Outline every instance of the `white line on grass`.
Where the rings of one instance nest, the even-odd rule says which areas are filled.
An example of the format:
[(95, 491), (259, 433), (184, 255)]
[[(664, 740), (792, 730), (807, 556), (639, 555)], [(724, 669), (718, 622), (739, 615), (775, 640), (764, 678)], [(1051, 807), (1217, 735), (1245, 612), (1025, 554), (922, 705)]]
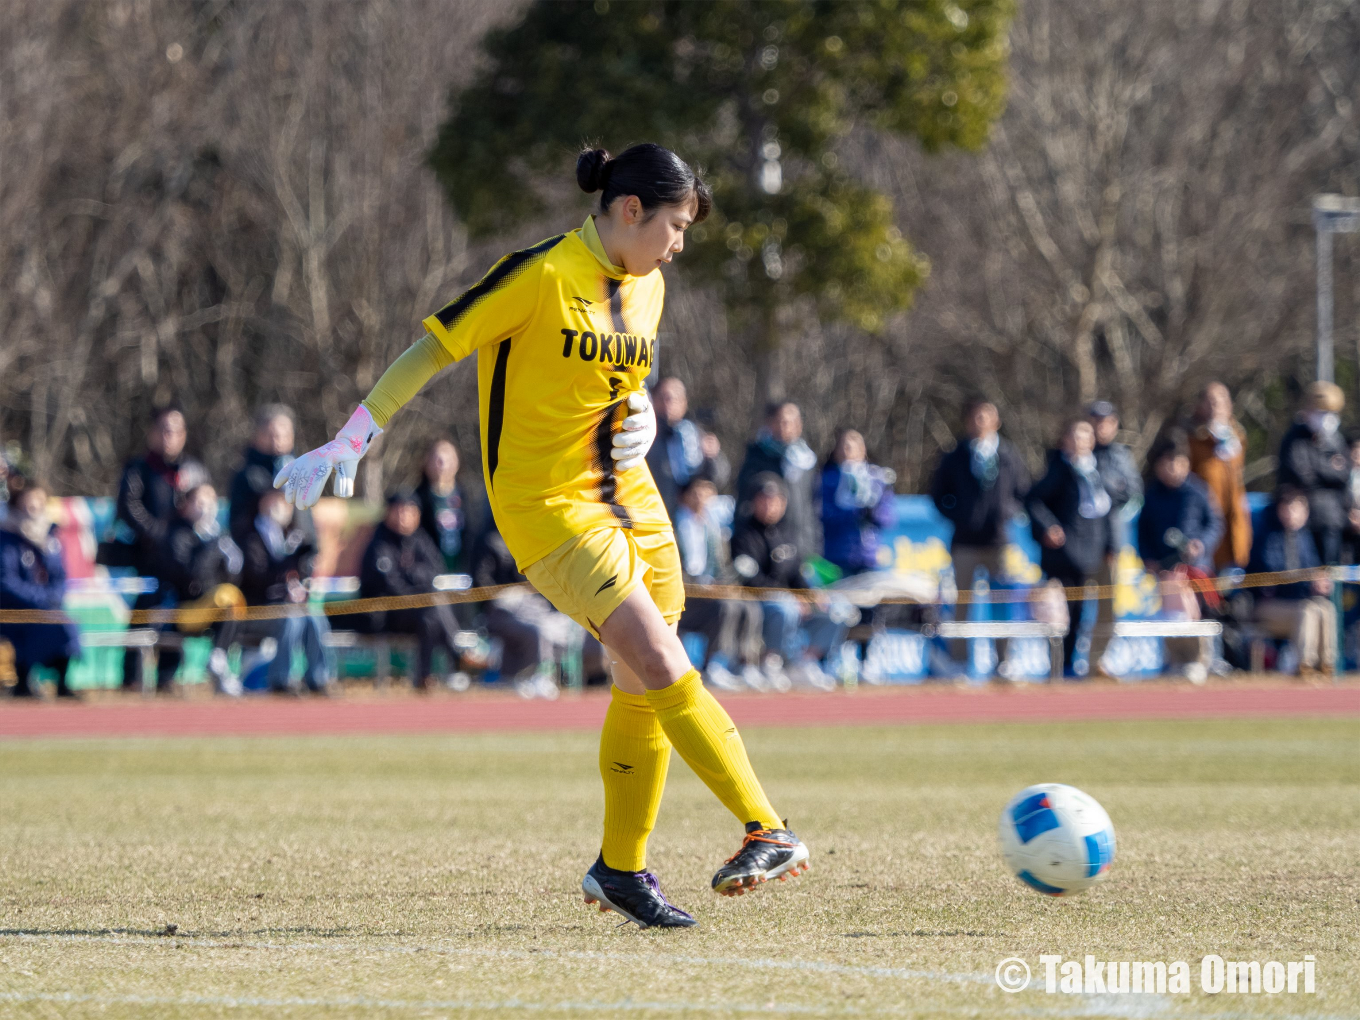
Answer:
[[(8, 939), (190, 948), (290, 951), (373, 952), (530, 960), (580, 960), (632, 964), (661, 963), (827, 973), (857, 976), (991, 985), (992, 975), (796, 960), (586, 951), (488, 949), (437, 944), (376, 945), (349, 941), (319, 942), (279, 942), (206, 939), (189, 936), (135, 936), (15, 932), (0, 936), (0, 944)], [(0, 992), (0, 1002), (50, 1002), (122, 1005), (211, 1006), (225, 1008), (365, 1008), (401, 1011), (445, 1009), (455, 1011), (589, 1012), (600, 1011), (769, 1013), (769, 1004), (624, 1001), (570, 1001), (538, 1003), (514, 999), (501, 1001), (344, 998), (267, 998), (223, 996), (186, 996), (178, 997)], [(1067, 997), (1045, 1010), (1027, 995), (1028, 1008), (1015, 1004), (1022, 1015), (1079, 1017), (1088, 1016), (1191, 1019), (1164, 996), (1154, 996), (1136, 1003), (1108, 996)], [(774, 1011), (813, 1015), (867, 1014), (911, 1017), (917, 1012), (890, 1007), (796, 1005), (781, 1001)], [(1294, 1014), (1276, 1020), (1347, 1020), (1340, 1017), (1302, 1016)], [(1212, 1020), (1259, 1020), (1246, 1014), (1215, 1014)]]
[(378, 945), (345, 941), (325, 942), (286, 942), (204, 939), (191, 936), (153, 936), (49, 934), (34, 932), (0, 936), (0, 941), (6, 938), (109, 944), (264, 950), (345, 952), (424, 953), (455, 956), (460, 955), (499, 959), (547, 959), (580, 960), (648, 965), (654, 963), (813, 972), (909, 980), (914, 979), (973, 984), (992, 984), (992, 974), (958, 973), (891, 967), (845, 964), (817, 961), (730, 957), (711, 957), (674, 954), (615, 953), (595, 951), (521, 950), (417, 944)]

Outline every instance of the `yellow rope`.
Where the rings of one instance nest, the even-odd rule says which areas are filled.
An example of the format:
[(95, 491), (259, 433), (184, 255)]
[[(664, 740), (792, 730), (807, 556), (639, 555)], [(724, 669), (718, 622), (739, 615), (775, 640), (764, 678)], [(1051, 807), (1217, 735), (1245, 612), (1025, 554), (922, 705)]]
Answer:
[[(197, 608), (132, 610), (129, 625), (173, 624), (188, 620), (197, 625), (223, 621), (250, 621), (279, 619), (319, 610), (329, 617), (485, 601), (514, 590), (533, 591), (528, 584), (520, 583), (452, 591), (340, 601), (313, 607), (295, 604), (279, 604), (217, 609)], [(1057, 590), (1066, 598), (1111, 599), (1115, 595), (1118, 585), (1092, 585), (1067, 588), (1038, 586), (1028, 589), (994, 589), (982, 594), (962, 589), (950, 604), (966, 605), (976, 601), (999, 603), (1038, 601)], [(760, 601), (783, 595), (810, 602), (837, 597), (854, 597), (857, 592), (828, 589), (779, 589), (736, 586), (687, 584), (684, 589), (689, 598)], [(1329, 567), (1246, 575), (1234, 581), (1223, 578), (1185, 581), (1198, 591), (1261, 587), (1302, 582), (1331, 577)], [(68, 613), (58, 610), (0, 610), (0, 623), (17, 624), (66, 623), (72, 620)], [(925, 602), (909, 596), (885, 595), (874, 600), (876, 604), (946, 604), (942, 598)], [(1167, 590), (1166, 582), (1159, 582), (1159, 588)]]

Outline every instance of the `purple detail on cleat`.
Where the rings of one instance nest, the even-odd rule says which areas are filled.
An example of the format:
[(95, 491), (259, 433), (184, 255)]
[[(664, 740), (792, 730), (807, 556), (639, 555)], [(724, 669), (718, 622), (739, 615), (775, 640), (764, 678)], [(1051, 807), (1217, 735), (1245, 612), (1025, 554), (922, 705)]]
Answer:
[(693, 919), (692, 915), (670, 902), (661, 890), (657, 877), (648, 871), (637, 873), (642, 880), (666, 906), (675, 911), (686, 918)]

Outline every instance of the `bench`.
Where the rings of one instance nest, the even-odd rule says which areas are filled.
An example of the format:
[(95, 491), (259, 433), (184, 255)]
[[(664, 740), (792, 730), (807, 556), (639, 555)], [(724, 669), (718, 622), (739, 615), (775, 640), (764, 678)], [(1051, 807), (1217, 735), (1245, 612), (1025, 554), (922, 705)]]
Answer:
[(1049, 641), (1050, 665), (1050, 677), (1056, 681), (1061, 680), (1064, 660), (1062, 643), (1067, 631), (1067, 627), (1036, 621), (941, 621), (922, 630), (928, 636), (935, 635), (943, 638), (962, 639), (997, 639), (1040, 638)]
[(156, 630), (149, 628), (135, 628), (122, 630), (81, 631), (80, 642), (83, 650), (120, 648), (133, 650), (137, 657), (137, 676), (144, 677), (148, 654), (153, 656), (161, 635)]
[(1192, 621), (1186, 620), (1146, 620), (1142, 621), (1115, 621), (1111, 636), (1118, 638), (1197, 638), (1199, 643), (1199, 663), (1206, 671), (1213, 663), (1213, 640), (1223, 632), (1221, 623), (1209, 620)]

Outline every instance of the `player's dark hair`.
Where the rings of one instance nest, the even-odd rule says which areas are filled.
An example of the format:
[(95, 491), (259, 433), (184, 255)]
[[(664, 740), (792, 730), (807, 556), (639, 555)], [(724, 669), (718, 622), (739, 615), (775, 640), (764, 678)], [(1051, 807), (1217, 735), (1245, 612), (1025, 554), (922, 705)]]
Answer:
[(698, 223), (706, 218), (712, 207), (712, 191), (699, 173), (671, 151), (653, 143), (643, 143), (631, 147), (615, 158), (602, 148), (585, 149), (578, 156), (576, 170), (578, 184), (585, 193), (601, 192), (600, 209), (605, 213), (617, 197), (636, 195), (648, 214), (661, 207), (685, 205), (692, 200), (698, 201), (693, 223)]

